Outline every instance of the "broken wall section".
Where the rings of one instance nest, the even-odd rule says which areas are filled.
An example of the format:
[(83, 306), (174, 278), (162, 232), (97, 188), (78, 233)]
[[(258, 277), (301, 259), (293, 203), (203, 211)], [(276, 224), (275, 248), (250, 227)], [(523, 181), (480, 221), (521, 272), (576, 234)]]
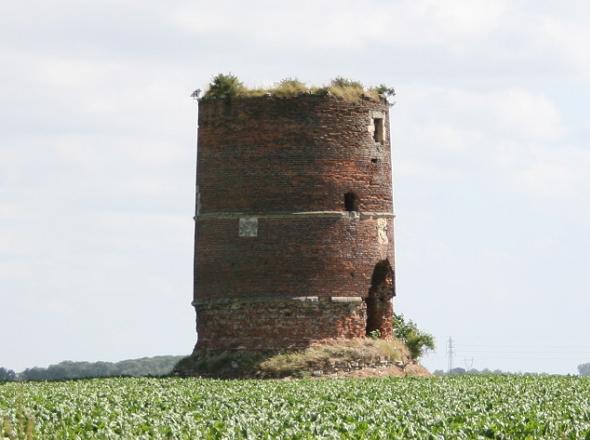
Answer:
[(394, 273), (388, 259), (379, 262), (375, 267), (372, 278), (369, 293), (365, 300), (367, 317), (366, 324), (366, 335), (370, 336), (376, 333), (382, 338), (386, 338), (392, 336), (393, 332), (393, 326), (392, 322), (393, 314), (393, 308), (392, 299), (395, 294), (394, 277)]

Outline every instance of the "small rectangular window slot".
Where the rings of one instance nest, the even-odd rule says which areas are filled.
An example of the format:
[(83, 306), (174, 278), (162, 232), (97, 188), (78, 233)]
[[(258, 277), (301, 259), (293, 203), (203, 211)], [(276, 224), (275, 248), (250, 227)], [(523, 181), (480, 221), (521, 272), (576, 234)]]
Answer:
[(345, 210), (349, 212), (356, 212), (360, 211), (360, 201), (358, 195), (353, 192), (349, 192), (344, 195), (344, 198)]
[(379, 143), (383, 143), (383, 139), (384, 129), (383, 123), (384, 119), (382, 118), (373, 118), (373, 123), (374, 127), (373, 136), (375, 142)]

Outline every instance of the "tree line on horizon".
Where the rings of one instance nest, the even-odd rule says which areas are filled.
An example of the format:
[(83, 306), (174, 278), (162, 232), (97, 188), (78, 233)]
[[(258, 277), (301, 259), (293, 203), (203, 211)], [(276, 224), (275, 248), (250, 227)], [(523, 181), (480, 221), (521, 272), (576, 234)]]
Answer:
[(18, 374), (12, 370), (0, 367), (0, 382), (13, 381), (32, 381), (77, 379), (103, 377), (128, 376), (132, 377), (149, 376), (164, 376), (169, 375), (176, 363), (185, 356), (156, 356), (136, 359), (131, 359), (113, 363), (100, 361), (96, 362), (86, 362), (64, 361), (45, 368), (35, 367), (26, 369)]
[(513, 374), (522, 375), (544, 375), (547, 373), (529, 372), (518, 372), (518, 373), (496, 369), (492, 370), (487, 368), (480, 370), (474, 368), (468, 369), (456, 367), (449, 371), (446, 371), (439, 369), (436, 370), (432, 373), (436, 376), (449, 376), (472, 375), (515, 375)]
[(590, 363), (585, 363), (584, 364), (580, 364), (577, 368), (580, 375), (581, 376), (590, 376)]
[[(545, 375), (548, 373), (526, 372), (522, 372), (517, 373), (505, 371), (499, 369), (491, 370), (487, 368), (480, 370), (474, 368), (470, 369), (465, 369), (460, 367), (456, 367), (449, 371), (445, 371), (438, 369), (432, 373), (436, 376), (471, 375), (495, 375), (512, 374), (535, 375)], [(585, 363), (577, 366), (578, 371), (580, 376), (590, 376), (590, 363)]]

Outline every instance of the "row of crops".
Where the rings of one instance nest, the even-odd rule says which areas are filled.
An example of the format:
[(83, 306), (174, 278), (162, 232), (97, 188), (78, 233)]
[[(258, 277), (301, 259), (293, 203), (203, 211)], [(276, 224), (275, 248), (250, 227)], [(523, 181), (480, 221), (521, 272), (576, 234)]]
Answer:
[(225, 438), (301, 439), (330, 438), (470, 439), (481, 438), (512, 439), (590, 439), (590, 380), (576, 377), (488, 376), (463, 376), (440, 378), (384, 378), (328, 380), (258, 381), (226, 381), (191, 379), (106, 379), (45, 383), (8, 383), (0, 386), (0, 416), (4, 438), (28, 437), (45, 439), (128, 438), (220, 439)]

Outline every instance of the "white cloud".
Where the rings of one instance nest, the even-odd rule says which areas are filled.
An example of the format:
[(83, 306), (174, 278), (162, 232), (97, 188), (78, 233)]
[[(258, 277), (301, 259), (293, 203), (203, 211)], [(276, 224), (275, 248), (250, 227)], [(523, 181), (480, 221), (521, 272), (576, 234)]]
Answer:
[(185, 4), (172, 10), (174, 21), (186, 32), (197, 35), (213, 34), (219, 36), (230, 36), (241, 35), (248, 41), (262, 42), (266, 45), (294, 49), (315, 48), (313, 49), (361, 50), (374, 43), (402, 45), (412, 47), (423, 45), (452, 45), (455, 49), (493, 31), (500, 25), (507, 3), (503, 1), (494, 2), (455, 0), (442, 3), (431, 0), (405, 0), (393, 2), (377, 2), (361, 3), (350, 0), (339, 1), (323, 0), (292, 3), (260, 2), (241, 7), (230, 1), (222, 1), (210, 4), (205, 9), (201, 3)]
[[(549, 49), (546, 53), (546, 64), (560, 63), (564, 64), (568, 70), (581, 79), (586, 81), (590, 80), (590, 54), (588, 50), (588, 43), (590, 40), (590, 30), (587, 25), (587, 21), (590, 11), (574, 20), (563, 21), (558, 17), (554, 16), (544, 17), (537, 31), (539, 36), (539, 44)], [(583, 17), (583, 21), (579, 19)]]
[[(590, 182), (587, 176), (590, 165), (590, 149), (568, 146), (558, 148), (544, 147), (529, 150), (530, 162), (517, 173), (517, 185), (521, 188), (525, 188), (540, 198), (550, 198), (569, 201), (569, 203), (581, 203), (581, 207), (587, 206), (590, 201)], [(588, 218), (588, 210), (583, 217)]]
[(405, 88), (393, 112), (395, 149), (398, 161), (396, 171), (401, 178), (411, 176), (429, 179), (457, 180), (486, 179), (491, 183), (518, 192), (524, 192), (539, 198), (564, 198), (581, 200), (590, 193), (590, 184), (586, 183), (586, 171), (590, 165), (590, 151), (583, 146), (570, 144), (562, 114), (546, 96), (533, 93), (524, 89), (504, 89), (481, 91), (409, 86)]

